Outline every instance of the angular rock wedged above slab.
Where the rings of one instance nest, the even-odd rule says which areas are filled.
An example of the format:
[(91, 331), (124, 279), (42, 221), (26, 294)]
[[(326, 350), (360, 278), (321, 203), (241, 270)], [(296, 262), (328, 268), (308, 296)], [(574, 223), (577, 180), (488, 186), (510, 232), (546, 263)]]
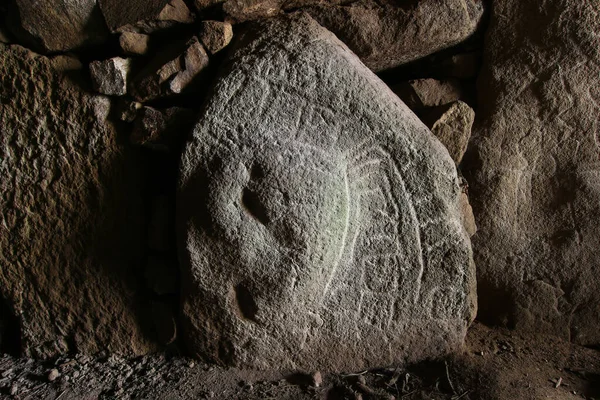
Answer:
[(423, 113), (422, 119), (435, 135), (447, 149), (450, 155), (457, 165), (460, 163), (466, 150), (471, 136), (472, 128), (475, 118), (475, 111), (465, 103), (461, 101), (456, 102), (429, 110)]
[(142, 176), (137, 163), (128, 150), (118, 145), (115, 131), (107, 120), (110, 104), (108, 98), (85, 93), (66, 76), (52, 67), (56, 64), (62, 69), (70, 64), (64, 57), (53, 60), (37, 55), (17, 46), (0, 46), (0, 177), (0, 296), (14, 309), (20, 324), (22, 349), (25, 355), (46, 358), (69, 352), (95, 353), (105, 350), (128, 355), (141, 354), (156, 348), (144, 334), (140, 292), (137, 288), (142, 275), (142, 252), (145, 246), (145, 230), (139, 184)]
[(454, 79), (442, 80), (438, 80), (430, 78), (407, 81), (393, 86), (392, 89), (412, 111), (419, 111), (425, 108), (442, 106), (459, 100), (463, 95), (463, 90), (459, 81)]
[(180, 261), (182, 270), (183, 322), (186, 345), (196, 355), (222, 364), (261, 368), (349, 371), (438, 356), (459, 348), (475, 311), (474, 270), (469, 239), (461, 224), (457, 171), (446, 150), (409, 109), (333, 35), (304, 13), (259, 22), (235, 40), (230, 58), (183, 154), (177, 210)]
[(506, 324), (520, 329), (555, 334), (579, 343), (589, 345), (600, 345), (600, 158), (600, 123), (600, 37), (600, 3), (571, 0), (552, 0), (541, 3), (503, 0), (495, 3), (487, 36), (485, 60), (479, 79), (478, 118), (469, 150), (463, 162), (468, 168), (464, 170), (470, 185), (470, 196), (479, 230), (474, 239), (475, 258), (478, 269), (481, 316), (486, 321)]
[(151, 33), (161, 29), (170, 28), (179, 24), (188, 24), (194, 21), (193, 15), (183, 0), (146, 0), (142, 1), (138, 0), (125, 1), (121, 0), (98, 0), (99, 4), (108, 26), (114, 32), (124, 32), (129, 31), (143, 33)]
[(337, 6), (325, 5), (306, 8), (306, 11), (323, 26), (330, 30), (352, 50), (372, 70), (379, 71), (405, 64), (462, 42), (475, 32), (483, 15), (483, 4), (481, 0), (420, 0), (410, 8), (402, 8), (397, 6), (373, 4), (366, 2), (358, 2), (354, 4)]
[(7, 22), (11, 31), (22, 43), (32, 47), (38, 51), (48, 53), (69, 51), (84, 46), (102, 43), (106, 39), (109, 32), (95, 0), (8, 0)]

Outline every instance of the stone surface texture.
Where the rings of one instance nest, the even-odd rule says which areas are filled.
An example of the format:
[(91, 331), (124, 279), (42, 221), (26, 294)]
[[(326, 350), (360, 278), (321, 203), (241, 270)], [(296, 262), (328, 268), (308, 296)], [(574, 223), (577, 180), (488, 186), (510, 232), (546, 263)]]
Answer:
[(186, 90), (192, 90), (199, 81), (200, 75), (209, 64), (209, 57), (198, 38), (194, 37), (186, 42), (179, 42), (170, 43), (167, 48), (163, 49), (136, 78), (133, 82), (132, 92), (135, 98), (141, 102), (179, 94)]
[(305, 9), (321, 24), (335, 34), (372, 70), (379, 71), (398, 66), (460, 43), (473, 34), (478, 26), (483, 14), (483, 4), (481, 0), (423, 0), (411, 3), (404, 8), (394, 5), (374, 3), (367, 0), (349, 5), (332, 6), (328, 4)]
[(23, 43), (41, 52), (66, 52), (86, 45), (102, 43), (108, 35), (108, 30), (97, 5), (96, 0), (8, 0), (8, 9), (7, 22), (10, 30)]
[(94, 353), (105, 350), (130, 355), (146, 353), (156, 347), (143, 334), (144, 321), (137, 283), (143, 276), (141, 261), (144, 242), (143, 209), (137, 186), (141, 176), (128, 150), (118, 145), (115, 132), (107, 118), (110, 103), (106, 97), (86, 94), (66, 76), (53, 69), (51, 61), (17, 46), (10, 47), (1, 45), (0, 50), (0, 194), (0, 293), (20, 321), (22, 351), (28, 356), (47, 357), (73, 352)]
[(456, 102), (430, 110), (423, 119), (432, 132), (445, 146), (453, 160), (459, 165), (466, 151), (472, 131), (472, 127), (475, 119), (475, 112), (470, 106), (460, 100)]
[(121, 32), (128, 31), (142, 33), (151, 33), (161, 29), (170, 28), (179, 24), (188, 24), (194, 22), (194, 17), (183, 0), (146, 0), (142, 1), (138, 0), (129, 1), (117, 0), (99, 0), (99, 4), (108, 26), (114, 32)]
[(127, 94), (127, 81), (129, 70), (130, 60), (119, 57), (115, 57), (110, 59), (94, 61), (90, 63), (89, 68), (93, 86), (95, 90), (102, 94), (121, 96)]
[(424, 108), (442, 106), (459, 100), (463, 95), (463, 91), (460, 82), (454, 79), (440, 80), (429, 78), (408, 81), (392, 86), (392, 90), (414, 111), (419, 111)]
[(232, 26), (229, 22), (213, 21), (202, 21), (201, 28), (200, 39), (205, 48), (212, 54), (216, 53), (226, 47), (230, 42), (233, 36)]
[(123, 32), (119, 37), (119, 44), (124, 54), (129, 55), (143, 55), (147, 54), (150, 40), (150, 36), (145, 34), (135, 33), (137, 32)]
[(221, 364), (265, 368), (349, 371), (438, 356), (460, 348), (475, 311), (475, 275), (469, 238), (463, 227), (459, 207), (460, 190), (455, 166), (444, 147), (403, 103), (346, 46), (306, 14), (297, 14), (257, 23), (235, 40), (230, 58), (185, 149), (181, 164), (177, 211), (180, 260), (182, 271), (183, 326), (186, 344), (193, 354)]
[(470, 148), (463, 162), (469, 164), (470, 197), (480, 231), (474, 238), (475, 260), (478, 268), (481, 318), (522, 329), (555, 334), (579, 343), (593, 345), (600, 344), (600, 173), (600, 88), (598, 81), (600, 70), (600, 3), (569, 0), (552, 0), (541, 3), (503, 0), (494, 3), (489, 31), (487, 35), (483, 69), (479, 77), (479, 100), (478, 119)]

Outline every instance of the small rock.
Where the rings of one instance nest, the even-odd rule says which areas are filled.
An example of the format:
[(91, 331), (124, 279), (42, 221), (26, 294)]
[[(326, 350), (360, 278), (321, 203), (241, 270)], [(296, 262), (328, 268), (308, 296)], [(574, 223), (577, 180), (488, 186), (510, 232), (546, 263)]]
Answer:
[(210, 53), (214, 54), (226, 47), (230, 42), (233, 36), (232, 26), (229, 22), (211, 21), (203, 21), (200, 37), (201, 42)]
[(52, 382), (56, 380), (61, 375), (59, 371), (57, 369), (54, 369), (50, 370), (47, 377), (48, 379), (48, 381)]
[(140, 101), (145, 101), (181, 93), (185, 90), (186, 91), (192, 90), (200, 73), (207, 67), (209, 61), (208, 56), (204, 48), (197, 38), (195, 37), (182, 44), (170, 44), (168, 49), (161, 53), (150, 63), (148, 67), (141, 72), (134, 82), (133, 89), (134, 97)]
[(176, 293), (178, 288), (177, 286), (178, 270), (176, 262), (172, 262), (170, 263), (162, 259), (155, 257), (150, 257), (145, 270), (145, 276), (148, 287), (155, 293), (159, 295), (172, 294)]
[(151, 33), (155, 31), (172, 27), (179, 24), (188, 24), (194, 22), (194, 17), (183, 0), (154, 0), (150, 1), (134, 0), (130, 1), (114, 0), (98, 0), (99, 4), (108, 26), (114, 32), (132, 32)]
[(419, 111), (426, 107), (432, 107), (441, 106), (459, 100), (462, 96), (462, 89), (458, 80), (448, 80), (442, 81), (434, 79), (419, 79), (406, 82), (393, 86), (392, 89), (406, 104), (412, 111)]
[(465, 193), (461, 193), (459, 198), (459, 202), (462, 218), (462, 223), (470, 238), (477, 232), (477, 228), (472, 208), (469, 202), (468, 195)]
[(140, 103), (135, 101), (123, 100), (118, 104), (118, 111), (120, 120), (126, 122), (133, 122), (136, 118), (139, 112), (144, 106)]
[(94, 89), (103, 94), (120, 96), (126, 94), (127, 90), (127, 76), (129, 72), (129, 60), (119, 57), (115, 57), (110, 59), (101, 61), (93, 61), (90, 65), (90, 71), (94, 88)]
[(223, 10), (226, 14), (237, 22), (242, 22), (250, 20), (272, 17), (280, 12), (280, 3), (276, 0), (227, 0), (223, 6)]
[(150, 107), (143, 107), (137, 114), (132, 134), (130, 138), (132, 143), (145, 146), (159, 150), (168, 150), (174, 143), (178, 142), (182, 135), (186, 134), (190, 131), (194, 118), (195, 113), (192, 110), (176, 107), (160, 110)]
[(175, 318), (170, 306), (162, 302), (155, 301), (152, 305), (153, 320), (157, 337), (160, 343), (167, 345), (171, 343), (175, 340), (177, 332)]
[(193, 368), (195, 367), (195, 363), (194, 361), (190, 361), (188, 364), (188, 368)]
[(16, 384), (12, 384), (14, 385), (11, 385), (10, 390), (10, 395), (15, 396), (17, 395), (18, 391), (18, 386)]
[(322, 378), (321, 372), (320, 371), (316, 371), (312, 376), (312, 386), (316, 387), (317, 388), (321, 386), (323, 381)]
[(119, 44), (124, 54), (129, 55), (143, 55), (147, 54), (148, 50), (149, 43), (150, 37), (147, 35), (134, 32), (122, 32), (119, 38)]
[(79, 377), (80, 376), (80, 372), (78, 371), (74, 371), (72, 375), (73, 379), (75, 379)]
[[(465, 152), (471, 135), (471, 129), (473, 125), (475, 117), (475, 113), (472, 108), (462, 101), (458, 101), (451, 104), (430, 111), (424, 119), (425, 123), (429, 126), (432, 132), (445, 146), (456, 164), (460, 163)], [(434, 119), (436, 121), (431, 123)]]

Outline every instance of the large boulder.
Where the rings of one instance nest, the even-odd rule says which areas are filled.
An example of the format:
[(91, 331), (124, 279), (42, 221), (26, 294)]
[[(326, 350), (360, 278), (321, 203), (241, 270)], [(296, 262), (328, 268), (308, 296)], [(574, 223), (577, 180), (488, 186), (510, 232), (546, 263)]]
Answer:
[(483, 16), (483, 2), (479, 0), (421, 0), (401, 6), (365, 0), (348, 5), (325, 5), (310, 7), (306, 9), (320, 24), (333, 32), (372, 70), (379, 71), (397, 66), (413, 61), (464, 41), (475, 32)]
[(95, 0), (8, 0), (7, 24), (13, 33), (22, 43), (42, 52), (65, 52), (84, 46), (102, 43), (107, 37), (108, 31), (102, 15)]
[(475, 310), (474, 272), (469, 238), (462, 227), (456, 167), (443, 146), (406, 106), (332, 34), (304, 13), (257, 23), (239, 39), (183, 154), (177, 211), (182, 273), (183, 318), (185, 342), (195, 355), (224, 364), (260, 368), (300, 368), (308, 370), (356, 370), (443, 355), (460, 347)]
[(600, 3), (571, 0), (552, 0), (541, 3), (515, 0), (502, 0), (494, 3), (486, 45), (485, 62), (479, 81), (479, 111), (471, 148), (464, 160), (471, 170), (467, 176), (479, 231), (474, 240), (475, 258), (478, 269), (481, 318), (523, 329), (556, 334), (583, 344), (600, 344), (600, 139), (599, 135), (600, 95)]
[(0, 200), (0, 294), (19, 319), (23, 353), (28, 356), (49, 357), (68, 352), (94, 353), (104, 350), (133, 355), (148, 352), (154, 346), (144, 335), (142, 306), (137, 285), (143, 278), (141, 267), (145, 239), (138, 169), (127, 149), (118, 144), (115, 131), (107, 120), (110, 104), (107, 98), (83, 93), (67, 76), (75, 76), (75, 72), (60, 73), (54, 67), (66, 68), (71, 64), (60, 57), (53, 61), (16, 46), (0, 45), (0, 52)]

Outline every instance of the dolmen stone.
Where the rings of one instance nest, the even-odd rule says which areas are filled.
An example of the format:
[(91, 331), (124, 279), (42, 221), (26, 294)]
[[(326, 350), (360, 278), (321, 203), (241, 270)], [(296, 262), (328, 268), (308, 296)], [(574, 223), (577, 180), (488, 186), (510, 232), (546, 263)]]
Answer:
[(182, 268), (183, 327), (186, 344), (194, 355), (221, 364), (246, 367), (332, 371), (347, 371), (439, 356), (460, 348), (475, 311), (475, 278), (470, 241), (462, 225), (459, 204), (460, 191), (455, 165), (445, 148), (418, 119), (343, 43), (304, 13), (257, 22), (235, 41), (233, 50), (182, 156), (177, 211), (180, 260)]
[[(145, 224), (140, 182), (143, 176), (139, 158), (117, 140), (115, 128), (109, 121), (110, 102), (107, 97), (91, 94), (80, 88), (84, 73), (70, 69), (79, 62), (62, 57), (52, 59), (33, 53), (21, 47), (0, 45), (0, 194), (0, 296), (9, 304), (19, 323), (21, 349), (12, 349), (30, 357), (46, 358), (74, 352), (93, 354), (104, 351), (127, 355), (141, 355), (157, 348), (143, 327), (151, 324), (151, 317), (145, 317), (144, 297), (145, 289), (139, 282), (145, 248)], [(76, 71), (80, 77), (74, 82)]]
[(465, 174), (469, 182), (472, 203), (479, 229), (474, 239), (481, 297), (481, 317), (490, 323), (498, 323), (526, 331), (550, 333), (581, 344), (596, 346), (600, 344), (600, 122), (600, 37), (600, 2), (550, 0), (540, 4), (515, 0), (503, 0), (493, 7), (487, 39), (483, 65), (478, 84), (478, 116), (471, 143), (463, 163), (468, 164)]

